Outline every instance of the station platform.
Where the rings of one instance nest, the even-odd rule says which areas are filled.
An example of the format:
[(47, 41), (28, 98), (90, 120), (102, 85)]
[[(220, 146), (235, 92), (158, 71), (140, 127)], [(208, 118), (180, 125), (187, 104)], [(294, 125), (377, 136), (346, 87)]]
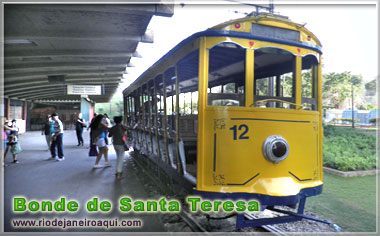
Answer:
[[(123, 177), (120, 181), (115, 178), (116, 164), (116, 155), (112, 145), (109, 145), (109, 160), (113, 166), (105, 168), (94, 169), (95, 157), (89, 157), (89, 132), (84, 131), (83, 135), (85, 142), (84, 146), (77, 147), (77, 140), (75, 130), (65, 130), (63, 139), (65, 160), (60, 162), (52, 160), (47, 160), (50, 156), (44, 136), (39, 132), (28, 132), (20, 136), (22, 151), (18, 156), (19, 164), (13, 164), (11, 153), (7, 154), (5, 161), (7, 166), (3, 168), (4, 174), (4, 232), (11, 232), (166, 232), (157, 213), (147, 213), (139, 214), (131, 212), (122, 212), (118, 210), (120, 197), (127, 196), (133, 199), (148, 199), (148, 194), (144, 188), (144, 184), (140, 182), (137, 176), (137, 170), (128, 154), (126, 154), (123, 170)], [(57, 218), (71, 220), (88, 220), (92, 219), (111, 220), (118, 218), (118, 224), (122, 220), (141, 220), (143, 227), (79, 227), (62, 229), (58, 227), (28, 227), (14, 228), (12, 220), (17, 219), (53, 220)], [(65, 212), (61, 213), (38, 212), (20, 213), (13, 212), (13, 197), (25, 197), (30, 201), (35, 200), (40, 201), (45, 200), (56, 201), (65, 196), (67, 201), (74, 200), (79, 203), (79, 210), (74, 213)], [(112, 209), (109, 213), (95, 212), (87, 212), (86, 203), (96, 197), (101, 201), (106, 200), (112, 203)], [(103, 157), (100, 164), (104, 164)]]

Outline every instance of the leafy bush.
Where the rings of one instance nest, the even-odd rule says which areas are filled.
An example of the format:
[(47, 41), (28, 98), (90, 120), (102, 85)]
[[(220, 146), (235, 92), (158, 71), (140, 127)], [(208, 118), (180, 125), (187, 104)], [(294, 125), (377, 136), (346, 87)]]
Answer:
[[(352, 124), (352, 118), (342, 118), (339, 120), (344, 121), (351, 122)], [(355, 118), (354, 117), (354, 122), (357, 123), (360, 121), (359, 119)]]
[(377, 119), (378, 118), (373, 118), (368, 120), (370, 121), (368, 122), (372, 123), (376, 123)]
[(342, 127), (328, 126), (324, 126), (324, 148), (323, 153), (325, 166), (344, 171), (357, 170), (368, 170), (376, 168), (376, 136), (372, 134), (364, 134), (358, 132), (354, 129)]

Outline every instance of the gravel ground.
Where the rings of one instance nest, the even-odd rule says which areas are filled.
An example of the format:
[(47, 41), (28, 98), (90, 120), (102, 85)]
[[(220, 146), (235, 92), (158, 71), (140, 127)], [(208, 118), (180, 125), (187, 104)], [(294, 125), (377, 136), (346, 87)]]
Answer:
[[(236, 216), (225, 219), (211, 219), (207, 218), (206, 214), (200, 213), (191, 213), (191, 216), (196, 219), (203, 228), (210, 232), (261, 232), (266, 231), (260, 228), (246, 228), (238, 230), (235, 229), (236, 221)], [(306, 233), (315, 232), (336, 232), (333, 227), (323, 223), (304, 219), (304, 220), (296, 222), (272, 225), (276, 228), (284, 232), (308, 232)], [(187, 195), (176, 186), (176, 194), (163, 194), (161, 189), (153, 182), (151, 180), (134, 162), (133, 164), (139, 177), (139, 181), (144, 185), (148, 193), (147, 198), (158, 199), (164, 196), (168, 199), (174, 198), (175, 199), (181, 199), (177, 196), (182, 196)], [(169, 213), (167, 214), (161, 214), (159, 218), (168, 232), (191, 232), (191, 228), (186, 224), (178, 214)], [(267, 210), (266, 210), (255, 214), (258, 218), (279, 216), (284, 214)], [(223, 213), (214, 213), (208, 215), (212, 217), (224, 217), (230, 214)], [(320, 218), (315, 214), (306, 210), (305, 210), (306, 215)], [(291, 208), (285, 207), (276, 207), (285, 210), (292, 210)], [(186, 209), (186, 204), (182, 204), (183, 208)]]
[[(298, 232), (296, 233), (305, 232), (336, 232), (334, 228), (328, 224), (322, 223), (315, 221), (303, 219), (304, 220), (288, 223), (279, 224), (271, 225), (278, 229), (284, 232)], [(268, 210), (264, 211), (254, 215), (258, 217), (258, 218), (273, 217), (282, 216), (286, 214), (284, 214)], [(305, 215), (314, 217), (319, 218), (317, 215), (309, 211), (305, 210), (304, 213)], [(276, 208), (289, 211), (293, 211), (295, 210), (288, 207), (282, 206), (284, 207), (276, 207)], [(241, 229), (242, 232), (250, 232), (251, 228), (247, 228), (245, 229)]]

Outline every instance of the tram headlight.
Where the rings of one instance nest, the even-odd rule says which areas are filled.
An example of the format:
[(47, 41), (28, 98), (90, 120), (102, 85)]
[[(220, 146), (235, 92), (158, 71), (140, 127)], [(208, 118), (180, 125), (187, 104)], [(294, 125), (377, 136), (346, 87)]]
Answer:
[(282, 137), (278, 135), (272, 135), (265, 140), (263, 146), (263, 151), (264, 155), (267, 160), (276, 164), (285, 159), (286, 159), (289, 153), (289, 146), (286, 140)]

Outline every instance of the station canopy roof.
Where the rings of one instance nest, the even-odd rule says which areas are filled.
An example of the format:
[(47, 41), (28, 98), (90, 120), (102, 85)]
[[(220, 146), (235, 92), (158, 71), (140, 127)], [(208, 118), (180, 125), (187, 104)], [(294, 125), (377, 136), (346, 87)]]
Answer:
[(81, 95), (67, 95), (67, 85), (101, 85), (103, 95), (89, 95), (89, 99), (96, 102), (108, 102), (115, 92), (132, 57), (139, 56), (136, 49), (139, 42), (153, 43), (153, 32), (147, 31), (147, 27), (153, 15), (171, 17), (173, 13), (174, 6), (170, 4), (163, 4), (158, 0), (156, 4), (139, 4), (135, 5), (125, 4), (4, 4), (4, 93), (5, 97), (31, 101), (42, 100), (79, 100)]

